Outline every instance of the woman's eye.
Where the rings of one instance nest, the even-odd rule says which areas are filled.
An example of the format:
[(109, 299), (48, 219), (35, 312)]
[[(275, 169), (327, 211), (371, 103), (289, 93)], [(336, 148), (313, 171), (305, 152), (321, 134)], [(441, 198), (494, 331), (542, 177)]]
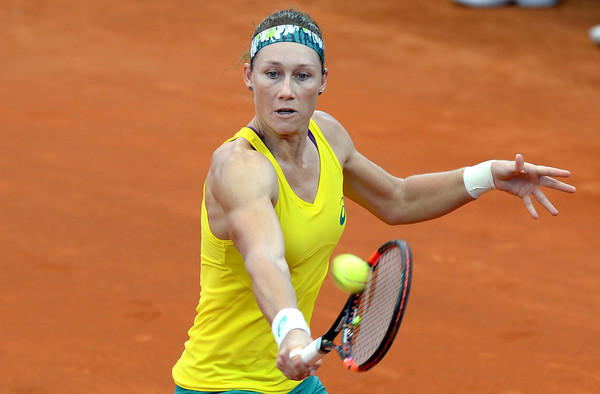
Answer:
[(265, 74), (270, 78), (276, 78), (278, 75), (279, 74), (275, 71), (269, 71)]
[(298, 79), (301, 80), (305, 80), (309, 78), (310, 76), (309, 74), (305, 73), (299, 73), (297, 76)]

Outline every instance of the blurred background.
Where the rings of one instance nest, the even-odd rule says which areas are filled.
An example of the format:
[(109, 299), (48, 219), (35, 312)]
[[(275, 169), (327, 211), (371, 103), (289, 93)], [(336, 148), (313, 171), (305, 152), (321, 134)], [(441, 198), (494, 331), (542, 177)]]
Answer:
[[(254, 116), (252, 97), (241, 81), (241, 58), (248, 49), (254, 26), (272, 11), (293, 6), (311, 14), (321, 26), (325, 38), (328, 85), (318, 105), (346, 126), (360, 151), (396, 176), (458, 168), (492, 158), (511, 159), (519, 152), (530, 162), (568, 168), (577, 194), (547, 193), (561, 213), (556, 218), (540, 211), (540, 220), (532, 220), (518, 199), (492, 192), (459, 211), (434, 221), (403, 227), (385, 226), (352, 203), (348, 203), (348, 225), (338, 249), (367, 257), (377, 245), (393, 237), (410, 241), (416, 263), (409, 306), (394, 346), (376, 369), (360, 375), (345, 370), (333, 354), (324, 361), (320, 376), (330, 393), (591, 393), (600, 391), (600, 254), (595, 246), (600, 218), (600, 47), (589, 40), (588, 30), (600, 22), (600, 1), (566, 0), (551, 8), (529, 9), (512, 6), (494, 9), (465, 8), (449, 0), (290, 1), (195, 0), (149, 1), (0, 0), (0, 392), (8, 393), (170, 393), (174, 388), (170, 373), (181, 352), (195, 314), (199, 290), (200, 209), (203, 183), (213, 150)], [(316, 334), (326, 328), (347, 297), (326, 280), (311, 327)]]

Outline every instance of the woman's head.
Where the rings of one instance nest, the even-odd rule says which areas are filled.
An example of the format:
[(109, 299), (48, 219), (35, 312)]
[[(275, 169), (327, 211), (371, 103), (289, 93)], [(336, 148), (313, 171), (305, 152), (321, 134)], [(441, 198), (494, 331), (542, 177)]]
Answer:
[(260, 50), (267, 45), (279, 42), (296, 42), (307, 46), (314, 50), (319, 56), (321, 63), (321, 69), (323, 73), (325, 72), (324, 59), (324, 48), (322, 34), (317, 24), (309, 15), (293, 9), (277, 11), (268, 16), (255, 28), (251, 44), (250, 59), (250, 67), (253, 67), (254, 59)]
[(308, 15), (294, 10), (286, 10), (273, 13), (257, 26), (251, 49), (249, 63), (245, 63), (243, 73), (245, 84), (253, 93), (256, 112), (255, 125), (264, 130), (269, 129), (279, 133), (290, 133), (300, 130), (307, 130), (309, 122), (316, 108), (317, 98), (325, 89), (328, 72), (324, 67), (323, 41), (318, 26)]

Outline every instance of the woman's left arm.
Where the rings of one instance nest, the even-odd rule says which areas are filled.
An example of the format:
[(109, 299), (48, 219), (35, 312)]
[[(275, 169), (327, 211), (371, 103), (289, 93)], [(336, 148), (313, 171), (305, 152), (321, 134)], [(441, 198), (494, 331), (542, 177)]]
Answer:
[[(405, 179), (394, 177), (354, 150), (344, 164), (344, 194), (364, 207), (388, 224), (403, 224), (425, 221), (442, 216), (477, 198), (483, 192), (495, 188), (517, 196), (522, 199), (528, 211), (533, 218), (539, 218), (533, 203), (531, 195), (554, 216), (559, 212), (552, 204), (539, 187), (544, 187), (568, 193), (575, 193), (575, 187), (553, 178), (565, 178), (571, 176), (569, 171), (551, 167), (541, 166), (525, 163), (522, 155), (517, 155), (515, 161), (495, 160), (483, 165), (442, 172), (410, 176)], [(471, 169), (476, 168), (475, 175)]]
[(356, 150), (350, 137), (342, 125), (326, 113), (318, 112), (314, 116), (337, 155), (344, 173), (344, 195), (365, 208), (387, 224), (405, 224), (425, 221), (442, 216), (474, 200), (482, 193), (495, 188), (517, 196), (523, 200), (527, 209), (533, 218), (538, 218), (531, 196), (540, 202), (551, 214), (556, 215), (558, 212), (541, 190), (541, 186), (569, 193), (575, 193), (575, 187), (555, 179), (570, 177), (570, 171), (550, 167), (533, 165), (525, 162), (522, 155), (518, 154), (515, 161), (496, 160), (469, 167), (443, 172), (415, 175), (404, 178), (395, 177), (368, 159)]
[[(515, 195), (522, 199), (527, 210), (533, 218), (539, 218), (533, 203), (531, 195), (554, 216), (559, 212), (552, 204), (539, 187), (544, 187), (572, 194), (576, 191), (575, 187), (553, 178), (565, 178), (571, 176), (569, 171), (556, 168), (525, 163), (522, 155), (517, 155), (515, 161), (495, 160), (479, 169), (480, 173), (475, 175), (475, 184), (471, 186), (473, 174), (469, 167), (445, 172), (416, 175), (403, 179), (394, 177), (355, 151), (348, 159), (344, 168), (344, 192), (349, 198), (363, 206), (388, 224), (402, 224), (420, 222), (442, 216), (475, 199), (480, 193), (494, 188)], [(483, 185), (478, 189), (480, 179), (484, 179)], [(481, 175), (481, 171), (488, 172)]]
[(442, 216), (473, 200), (466, 190), (463, 180), (463, 169), (444, 172), (415, 175), (405, 178), (394, 177), (355, 150), (349, 157), (344, 166), (344, 194), (351, 199), (368, 210), (384, 222), (391, 225), (421, 222)]

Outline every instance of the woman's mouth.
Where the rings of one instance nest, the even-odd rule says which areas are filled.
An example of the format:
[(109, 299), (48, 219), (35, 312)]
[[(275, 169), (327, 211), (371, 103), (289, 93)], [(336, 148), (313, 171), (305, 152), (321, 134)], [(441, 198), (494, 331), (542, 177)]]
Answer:
[(284, 109), (279, 109), (275, 111), (277, 114), (282, 115), (289, 115), (295, 112), (293, 109), (282, 108)]

